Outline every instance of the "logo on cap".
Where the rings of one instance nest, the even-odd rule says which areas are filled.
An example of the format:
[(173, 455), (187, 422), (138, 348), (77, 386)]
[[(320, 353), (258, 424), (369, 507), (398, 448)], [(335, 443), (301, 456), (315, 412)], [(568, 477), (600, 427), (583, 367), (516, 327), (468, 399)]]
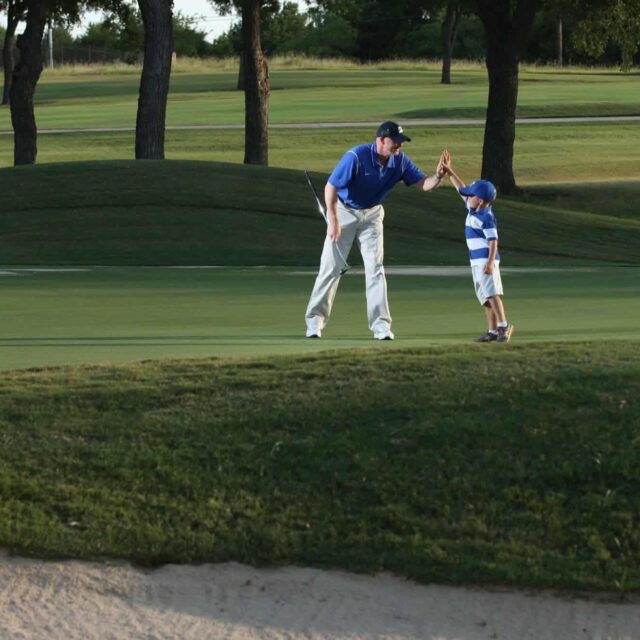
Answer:
[(386, 121), (379, 126), (377, 132), (376, 137), (388, 137), (392, 139), (397, 143), (401, 143), (407, 141), (411, 141), (410, 137), (404, 134), (403, 128), (395, 122), (391, 121)]

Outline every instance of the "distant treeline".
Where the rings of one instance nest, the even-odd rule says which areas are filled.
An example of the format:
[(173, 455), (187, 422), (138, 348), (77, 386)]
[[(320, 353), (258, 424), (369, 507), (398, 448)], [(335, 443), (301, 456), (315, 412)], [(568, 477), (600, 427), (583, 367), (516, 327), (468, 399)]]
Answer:
[[(439, 3), (440, 8), (432, 13), (411, 8), (412, 2), (392, 3), (376, 0), (366, 0), (355, 3), (356, 10), (348, 10), (348, 3), (316, 2), (317, 6), (302, 13), (294, 2), (266, 2), (261, 9), (261, 36), (263, 51), (268, 55), (299, 53), (315, 57), (348, 57), (364, 62), (398, 58), (411, 59), (438, 59), (443, 57), (442, 27), (446, 16), (446, 3)], [(532, 63), (556, 63), (562, 52), (563, 63), (614, 66), (622, 64), (622, 56), (619, 46), (610, 43), (601, 56), (593, 57), (572, 47), (572, 38), (575, 20), (562, 17), (555, 12), (544, 11), (537, 14), (531, 35), (523, 60)], [(484, 59), (486, 52), (485, 31), (479, 17), (470, 11), (461, 11), (456, 24), (453, 51), (453, 58), (472, 60)], [(226, 58), (241, 51), (239, 22), (212, 43), (209, 49), (210, 54)]]
[[(82, 34), (74, 37), (67, 26), (57, 25), (53, 27), (53, 53), (55, 63), (78, 62), (106, 62), (123, 61), (131, 63), (140, 62), (144, 44), (144, 29), (140, 13), (137, 9), (131, 8), (127, 13), (107, 14), (102, 21), (90, 23)], [(196, 28), (197, 19), (178, 12), (173, 19), (173, 29), (174, 49), (177, 55), (189, 57), (210, 57), (215, 55), (214, 45), (206, 40), (206, 33)], [(4, 43), (6, 30), (0, 27), (0, 40)], [(48, 33), (44, 34), (43, 48), (48, 48)]]
[[(304, 12), (293, 2), (272, 0), (264, 3), (261, 10), (262, 46), (266, 55), (302, 54), (322, 58), (345, 57), (364, 62), (395, 58), (416, 59), (437, 59), (443, 56), (442, 25), (445, 18), (445, 7), (431, 13), (424, 11), (410, 11), (410, 2), (405, 12), (391, 11), (384, 3), (370, 2), (369, 11), (350, 12), (313, 7)], [(57, 25), (53, 31), (53, 50), (55, 62), (139, 62), (143, 46), (144, 30), (139, 10), (133, 9), (125, 13), (106, 14), (103, 20), (89, 24), (83, 33), (74, 37), (68, 27)], [(532, 63), (557, 63), (561, 55), (563, 63), (614, 66), (621, 64), (622, 56), (619, 46), (610, 43), (601, 56), (594, 57), (572, 47), (573, 21), (548, 11), (537, 14), (523, 60)], [(241, 50), (240, 21), (212, 42), (207, 40), (206, 33), (197, 28), (197, 18), (177, 12), (173, 20), (174, 52), (181, 57), (227, 57), (239, 55)], [(452, 53), (455, 59), (483, 60), (486, 53), (485, 32), (479, 18), (471, 13), (462, 13), (458, 18)], [(0, 27), (0, 39), (4, 41), (5, 30)], [(640, 62), (637, 55), (634, 63)]]

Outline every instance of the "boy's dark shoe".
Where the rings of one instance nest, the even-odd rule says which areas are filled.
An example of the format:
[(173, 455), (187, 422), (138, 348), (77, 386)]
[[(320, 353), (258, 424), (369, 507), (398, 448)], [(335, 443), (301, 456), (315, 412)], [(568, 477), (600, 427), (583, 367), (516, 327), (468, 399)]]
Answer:
[(493, 341), (497, 341), (498, 339), (498, 334), (490, 332), (487, 332), (487, 333), (473, 340), (474, 343), (489, 343)]
[(502, 343), (509, 342), (513, 333), (515, 328), (513, 324), (509, 323), (506, 327), (498, 327), (498, 331), (497, 342)]

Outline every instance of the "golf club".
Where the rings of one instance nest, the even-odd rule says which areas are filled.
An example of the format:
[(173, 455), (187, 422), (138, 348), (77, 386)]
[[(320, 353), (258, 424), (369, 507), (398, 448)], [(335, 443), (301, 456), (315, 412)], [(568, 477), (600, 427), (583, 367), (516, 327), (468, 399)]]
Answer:
[[(304, 174), (316, 200), (319, 211), (322, 216), (327, 224), (328, 226), (328, 219), (323, 205), (312, 182), (310, 177), (307, 171), (305, 169)], [(341, 269), (340, 274), (341, 276), (345, 274), (350, 268), (350, 266), (342, 254), (337, 244), (338, 243), (334, 243), (335, 248), (338, 255), (344, 264), (344, 267)]]

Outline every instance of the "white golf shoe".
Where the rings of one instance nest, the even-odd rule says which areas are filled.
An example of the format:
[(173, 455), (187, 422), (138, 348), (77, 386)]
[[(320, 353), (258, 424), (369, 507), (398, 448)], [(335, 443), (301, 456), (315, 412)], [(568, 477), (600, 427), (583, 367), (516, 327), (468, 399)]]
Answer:
[(375, 333), (374, 334), (374, 339), (379, 340), (394, 340), (395, 337), (393, 333), (390, 329), (386, 329), (388, 330), (379, 331)]

